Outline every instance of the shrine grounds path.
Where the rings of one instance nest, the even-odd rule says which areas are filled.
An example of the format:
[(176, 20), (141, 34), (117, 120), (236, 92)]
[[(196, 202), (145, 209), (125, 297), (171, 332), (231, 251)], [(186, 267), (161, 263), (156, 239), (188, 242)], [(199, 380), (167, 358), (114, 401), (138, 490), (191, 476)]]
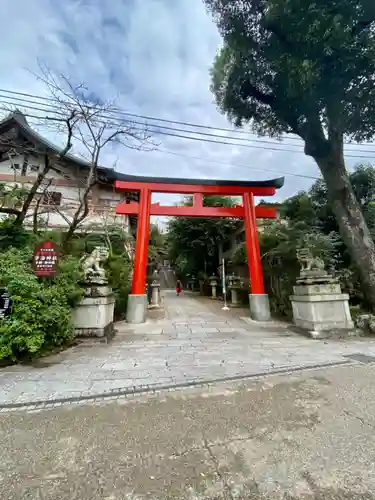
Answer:
[(46, 405), (69, 404), (76, 401), (125, 396), (135, 393), (145, 393), (160, 389), (170, 389), (220, 381), (239, 380), (333, 365), (338, 366), (367, 360), (366, 356), (375, 356), (375, 338), (319, 341), (306, 338), (293, 332), (288, 324), (274, 322), (266, 323), (255, 323), (248, 319), (248, 310), (234, 309), (227, 312), (220, 309), (224, 303), (184, 292), (179, 298), (173, 291), (165, 291), (164, 311), (155, 311), (145, 325), (129, 325), (124, 322), (116, 324), (117, 334), (110, 344), (82, 345), (73, 347), (59, 354), (44, 358), (32, 365), (17, 366), (0, 369), (0, 412), (22, 407), (27, 411)]
[(294, 334), (287, 325), (272, 323), (262, 325), (243, 320), (246, 311), (221, 311), (222, 303), (186, 294), (178, 298), (170, 291), (165, 296), (166, 317), (158, 312), (146, 325), (134, 327), (119, 323), (116, 340), (108, 345), (75, 347), (32, 366), (9, 367), (0, 371), (0, 498), (10, 500), (343, 500), (375, 500), (375, 343), (371, 339), (338, 341), (315, 341)]

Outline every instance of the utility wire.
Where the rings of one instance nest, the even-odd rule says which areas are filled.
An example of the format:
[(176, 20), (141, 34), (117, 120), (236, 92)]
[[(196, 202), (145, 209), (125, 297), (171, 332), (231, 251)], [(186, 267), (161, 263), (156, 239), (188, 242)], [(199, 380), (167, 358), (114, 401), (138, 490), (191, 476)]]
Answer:
[[(199, 140), (199, 136), (216, 138), (219, 140), (213, 140), (207, 139), (207, 142), (212, 142), (220, 144), (224, 144), (237, 145), (241, 147), (252, 147), (260, 149), (264, 148), (261, 146), (239, 143), (241, 144), (222, 142), (222, 139), (235, 140), (250, 142), (262, 143), (270, 145), (272, 150), (273, 144), (283, 146), (284, 144), (276, 142), (256, 139), (250, 139), (221, 136), (210, 133), (199, 132), (178, 128), (164, 126), (160, 126), (156, 124), (146, 124), (142, 122), (130, 120), (125, 121), (131, 125), (140, 125), (155, 134), (166, 135), (188, 139)], [(43, 108), (16, 102), (2, 100), (0, 103), (6, 105), (15, 106), (19, 105), (28, 110), (39, 111), (47, 113), (52, 112), (62, 118), (66, 116), (63, 112), (53, 108)], [(108, 124), (120, 125), (120, 119), (113, 117), (109, 117), (103, 114), (99, 114), (92, 118), (95, 120), (107, 120), (109, 119)], [(198, 135), (198, 137), (179, 135), (172, 132), (179, 132), (187, 134), (193, 134)], [(285, 144), (291, 147), (300, 147), (297, 145)], [(275, 148), (276, 151), (280, 150), (283, 151), (284, 149)], [(38, 118), (36, 115), (32, 118)], [(294, 152), (300, 152), (298, 149)], [(169, 133), (164, 130), (171, 131)], [(6, 108), (2, 108), (1, 109), (6, 110)], [(43, 103), (42, 106), (46, 106)], [(154, 127), (151, 130), (150, 127)]]
[[(194, 160), (207, 162), (229, 166), (246, 169), (247, 171), (252, 170), (271, 172), (275, 174), (304, 178), (312, 180), (318, 180), (319, 177), (305, 175), (288, 172), (284, 172), (279, 170), (275, 170), (264, 168), (254, 167), (250, 167), (247, 165), (211, 159), (188, 155), (165, 149), (156, 148), (147, 152), (156, 151), (165, 154), (169, 154), (186, 158)], [(31, 117), (35, 117), (32, 114)], [(29, 114), (25, 116), (30, 116)]]
[[(283, 143), (280, 141), (264, 140), (256, 138), (249, 138), (219, 135), (211, 133), (185, 129), (174, 127), (165, 126), (157, 124), (148, 124), (144, 122), (133, 120), (125, 120), (130, 124), (134, 124), (144, 126), (150, 126), (170, 131), (181, 132), (222, 139), (250, 142), (262, 143), (270, 145), (276, 144), (277, 145), (287, 145), (293, 147), (299, 147), (299, 144), (291, 144)], [(16, 106), (19, 105), (31, 109), (43, 111), (47, 112), (53, 110), (53, 112), (65, 117), (65, 114), (56, 106), (43, 108), (35, 107), (35, 105), (44, 106), (50, 106), (43, 103), (38, 103), (28, 99), (16, 98), (4, 96), (0, 93), (0, 98), (4, 104)], [(108, 116), (107, 112), (96, 115), (100, 118), (105, 118), (116, 119), (115, 115)], [(31, 103), (26, 105), (23, 103)]]
[[(234, 143), (229, 141), (217, 140), (206, 138), (196, 137), (159, 130), (157, 125), (153, 125), (157, 130), (147, 128), (148, 131), (156, 135), (163, 135), (169, 137), (174, 137), (188, 140), (192, 140), (204, 143), (218, 144), (239, 147), (244, 147), (252, 149), (259, 149), (267, 151), (283, 152), (304, 154), (305, 151), (282, 148), (255, 145), (239, 143)], [(357, 155), (347, 154), (344, 156), (353, 158), (370, 160), (375, 158), (375, 156), (365, 155)], [(99, 123), (111, 125), (115, 127), (121, 126), (121, 123), (114, 121), (100, 121), (101, 115), (99, 121), (96, 116), (94, 119)], [(47, 112), (49, 111), (44, 108), (40, 108), (32, 106), (23, 106), (26, 108), (38, 111)], [(41, 119), (44, 117), (25, 113), (26, 117)], [(57, 115), (62, 117), (66, 115), (63, 112), (53, 111)], [(141, 132), (145, 129), (135, 127), (132, 129)], [(0, 106), (0, 110), (9, 111), (9, 109)], [(9, 103), (5, 102), (4, 104), (10, 104), (14, 105), (14, 103)], [(368, 152), (364, 150), (361, 150), (361, 152)], [(54, 120), (50, 117), (52, 122)]]
[[(320, 177), (281, 171), (264, 168), (254, 167), (250, 167), (247, 165), (237, 163), (221, 161), (222, 160), (215, 160), (210, 158), (188, 155), (181, 153), (165, 149), (156, 148), (150, 151), (156, 151), (160, 153), (172, 155), (194, 160), (199, 161), (207, 162), (239, 168), (245, 169), (248, 171), (254, 170), (274, 173), (275, 174), (303, 178), (311, 180), (319, 180)], [(37, 118), (41, 118), (36, 115), (28, 115), (27, 113), (26, 117)], [(0, 109), (7, 110), (6, 108), (0, 108)]]
[[(242, 130), (236, 130), (225, 128), (214, 127), (206, 125), (166, 119), (126, 112), (115, 106), (100, 115), (102, 117), (111, 118), (123, 116), (129, 116), (139, 118), (146, 120), (157, 121), (203, 129), (213, 130), (238, 134), (244, 134), (249, 135), (249, 132)], [(32, 104), (47, 106), (44, 102), (52, 102), (56, 104), (62, 104), (57, 99), (28, 93), (18, 92), (0, 88), (1, 93), (9, 94), (8, 98), (21, 102), (28, 102)], [(168, 127), (156, 124), (150, 124), (153, 126), (165, 129), (180, 131), (187, 133), (193, 133), (201, 135), (217, 137), (222, 138), (223, 136), (203, 132), (191, 131), (184, 129), (178, 129), (175, 127)], [(225, 137), (230, 140), (248, 141), (257, 142), (268, 144), (279, 144), (279, 141), (271, 140), (263, 140), (256, 138), (250, 138), (232, 137)], [(361, 146), (372, 147), (372, 144), (360, 143), (355, 144), (351, 143), (345, 143), (353, 147)], [(295, 137), (289, 137), (286, 139), (296, 141), (303, 143), (302, 139)], [(134, 123), (146, 126), (149, 124), (143, 122), (137, 122), (130, 120)], [(63, 104), (72, 105), (74, 102), (62, 101)], [(87, 105), (88, 109), (92, 108), (94, 109), (97, 107)], [(34, 100), (25, 99), (22, 97), (31, 97)], [(14, 95), (19, 96), (24, 96), (18, 98), (10, 97)], [(293, 144), (285, 144), (293, 147), (298, 146)], [(43, 102), (41, 102), (34, 101), (36, 99)], [(368, 152), (363, 150), (360, 152)]]
[(303, 178), (311, 180), (318, 180), (322, 177), (311, 176), (307, 175), (281, 171), (279, 170), (275, 170), (264, 168), (250, 166), (250, 167), (244, 164), (234, 163), (211, 159), (210, 158), (193, 156), (164, 149), (157, 148), (153, 151), (157, 151), (162, 153), (169, 154), (186, 158), (198, 161), (208, 162), (223, 165), (246, 169), (248, 172), (252, 170), (256, 170), (260, 171), (271, 172), (278, 175), (282, 175)]
[[(132, 113), (123, 111), (120, 107), (113, 106), (111, 109), (119, 115), (129, 116), (139, 118), (141, 118), (145, 120), (158, 121), (165, 123), (175, 124), (187, 126), (204, 129), (215, 130), (225, 132), (235, 133), (242, 134), (249, 134), (249, 132), (242, 130), (235, 130), (233, 129), (216, 127), (200, 124), (175, 120), (172, 120), (149, 116)], [(0, 92), (9, 94), (22, 96), (29, 97), (43, 101), (48, 101), (58, 103), (60, 102), (55, 98), (54, 98), (21, 92), (12, 91), (5, 89), (0, 88)], [(301, 139), (297, 137), (291, 137), (288, 139), (292, 140), (301, 141)], [(65, 101), (65, 104), (71, 104), (74, 102)], [(97, 108), (94, 104), (91, 108)]]
[[(231, 142), (191, 136), (158, 130), (158, 125), (153, 125), (157, 130), (151, 129), (148, 126), (146, 130), (156, 135), (161, 135), (180, 138), (190, 140), (215, 144), (235, 146), (238, 147), (242, 147), (283, 152), (303, 153), (304, 151), (281, 148), (254, 145), (239, 143), (239, 144)], [(24, 106), (22, 107), (36, 111), (48, 112), (49, 110), (32, 106)], [(106, 122), (102, 121), (102, 124), (109, 123), (107, 124), (115, 127), (121, 126), (121, 122), (111, 121)], [(37, 119), (43, 119), (43, 117), (34, 114), (24, 113), (26, 117)], [(53, 111), (62, 117), (67, 116), (63, 113)], [(0, 109), (4, 111), (10, 111), (6, 108), (0, 106)], [(134, 129), (140, 132), (144, 129), (135, 127)], [(94, 119), (100, 123), (96, 116)], [(13, 104), (7, 102), (2, 104)]]

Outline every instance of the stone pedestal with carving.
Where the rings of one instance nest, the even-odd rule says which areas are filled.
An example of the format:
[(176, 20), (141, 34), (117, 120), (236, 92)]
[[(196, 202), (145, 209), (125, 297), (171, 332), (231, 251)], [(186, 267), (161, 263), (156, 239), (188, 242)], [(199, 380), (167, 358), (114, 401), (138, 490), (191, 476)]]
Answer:
[(340, 284), (323, 270), (310, 270), (302, 271), (295, 287), (293, 287), (294, 293), (290, 298), (293, 310), (293, 320), (295, 325), (308, 332), (309, 336), (313, 338), (326, 338), (338, 334), (348, 334), (354, 327), (351, 317), (348, 301), (349, 296), (342, 293)]
[(90, 283), (85, 286), (84, 292), (84, 296), (76, 307), (73, 312), (72, 321), (74, 328), (76, 337), (95, 338), (105, 340), (112, 338), (114, 334), (113, 321), (114, 323), (114, 313), (115, 299), (111, 288), (107, 285)]
[(102, 265), (108, 258), (109, 253), (107, 247), (96, 247), (91, 254), (83, 257), (81, 261), (85, 279), (81, 286), (84, 288), (84, 296), (73, 311), (72, 320), (76, 337), (95, 338), (105, 341), (114, 336), (114, 327), (113, 329), (115, 299), (111, 288), (108, 284), (106, 273)]

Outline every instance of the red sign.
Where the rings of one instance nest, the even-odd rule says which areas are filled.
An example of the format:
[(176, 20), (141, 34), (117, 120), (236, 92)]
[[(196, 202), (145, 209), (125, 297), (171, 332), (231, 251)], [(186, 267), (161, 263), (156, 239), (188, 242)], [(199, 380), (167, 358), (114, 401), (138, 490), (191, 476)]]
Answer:
[(57, 271), (57, 266), (58, 262), (59, 252), (57, 244), (51, 241), (45, 241), (37, 246), (34, 252), (33, 262), (33, 266), (34, 274), (39, 277), (50, 277), (55, 275)]

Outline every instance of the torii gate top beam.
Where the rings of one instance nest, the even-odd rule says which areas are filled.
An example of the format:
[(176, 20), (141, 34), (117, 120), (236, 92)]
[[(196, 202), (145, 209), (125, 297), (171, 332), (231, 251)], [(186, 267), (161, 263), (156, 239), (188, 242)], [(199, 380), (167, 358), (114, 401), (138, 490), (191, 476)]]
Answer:
[(147, 189), (155, 193), (193, 194), (197, 193), (209, 195), (219, 195), (238, 196), (247, 193), (251, 193), (256, 196), (270, 196), (274, 195), (277, 189), (281, 188), (284, 184), (284, 177), (280, 178), (263, 181), (247, 181), (225, 180), (197, 179), (171, 178), (164, 178), (148, 177), (127, 175), (123, 174), (115, 183), (115, 188), (119, 191), (139, 191), (143, 189)]

